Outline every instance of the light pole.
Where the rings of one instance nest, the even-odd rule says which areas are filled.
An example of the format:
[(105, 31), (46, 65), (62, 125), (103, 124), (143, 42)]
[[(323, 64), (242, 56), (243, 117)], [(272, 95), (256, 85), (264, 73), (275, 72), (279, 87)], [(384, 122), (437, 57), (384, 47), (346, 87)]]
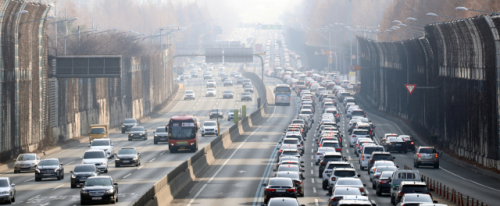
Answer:
[(63, 22), (71, 21), (79, 19), (77, 17), (73, 17), (73, 18), (61, 20), (59, 21), (53, 22), (50, 24), (55, 24), (55, 51), (57, 57), (58, 54), (58, 23)]
[(72, 36), (79, 35), (84, 33), (88, 33), (96, 31), (100, 31), (97, 29), (93, 29), (93, 30), (81, 33), (80, 33), (69, 35), (64, 36), (64, 55), (68, 54), (67, 53), (66, 46), (66, 41), (67, 37)]

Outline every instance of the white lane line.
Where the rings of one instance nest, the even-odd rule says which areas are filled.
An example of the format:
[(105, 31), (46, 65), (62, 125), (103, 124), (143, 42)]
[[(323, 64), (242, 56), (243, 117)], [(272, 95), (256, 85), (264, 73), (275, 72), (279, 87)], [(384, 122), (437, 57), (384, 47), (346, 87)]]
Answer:
[(35, 178), (31, 178), (25, 181), (23, 182), (27, 182), (33, 180)]
[(314, 143), (312, 143), (312, 146), (314, 146)]
[(311, 181), (314, 185), (315, 182), (314, 177), (313, 179), (312, 177)]
[(317, 192), (315, 187), (313, 187), (313, 192), (316, 193)]
[(311, 155), (311, 159), (314, 159), (314, 157), (315, 156)]
[(312, 168), (314, 166), (312, 161), (311, 164)]
[(151, 162), (155, 160), (157, 158), (154, 158), (149, 161), (150, 162)]
[(138, 170), (142, 168), (143, 168), (142, 164), (141, 166), (137, 168)]
[(52, 189), (55, 190), (59, 188), (64, 186), (64, 184), (58, 186), (54, 188)]
[(65, 164), (68, 165), (72, 163), (76, 161), (72, 161), (68, 163)]
[(313, 174), (313, 170), (311, 170), (311, 174)]
[(315, 199), (315, 205), (319, 205), (319, 203), (318, 199)]
[(445, 169), (440, 166), (440, 169), (455, 176), (459, 178), (470, 182), (475, 184), (489, 189), (494, 190), (498, 192), (500, 192), (500, 190), (493, 188), (490, 187), (479, 183), (473, 181), (462, 177)]
[(314, 152), (314, 149), (311, 149), (311, 152)]
[(130, 173), (126, 175), (122, 178), (126, 178), (132, 174)]
[(166, 152), (164, 151), (159, 154), (160, 155), (162, 155)]
[(345, 150), (348, 152), (346, 153), (349, 153), (349, 149)]

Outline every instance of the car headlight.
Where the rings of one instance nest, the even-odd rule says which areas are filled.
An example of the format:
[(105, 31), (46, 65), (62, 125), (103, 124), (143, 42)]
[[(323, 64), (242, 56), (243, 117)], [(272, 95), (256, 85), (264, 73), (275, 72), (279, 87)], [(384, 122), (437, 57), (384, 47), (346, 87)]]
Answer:
[(114, 159), (117, 161), (121, 160), (117, 157)]
[(158, 135), (154, 135), (154, 137), (158, 137)]
[(108, 164), (106, 163), (108, 162), (104, 161), (100, 163), (103, 165)]
[(193, 143), (190, 143), (190, 145), (194, 145), (194, 141)]
[(39, 169), (35, 169), (36, 172), (39, 173), (40, 173), (40, 170)]
[(134, 134), (130, 133), (129, 132), (129, 136), (132, 136)]
[(133, 160), (137, 160), (139, 158), (137, 156), (133, 158)]
[(60, 170), (61, 169), (58, 168), (54, 169), (54, 172), (56, 172)]
[(16, 160), (15, 165), (19, 165), (20, 163), (17, 161)]
[(88, 194), (89, 192), (85, 190), (82, 190), (81, 193), (84, 194)]
[(76, 179), (76, 175), (72, 174), (71, 177), (72, 178), (74, 179), (75, 177)]
[(111, 194), (115, 192), (113, 191), (115, 190), (112, 189), (108, 190), (105, 192), (107, 194)]

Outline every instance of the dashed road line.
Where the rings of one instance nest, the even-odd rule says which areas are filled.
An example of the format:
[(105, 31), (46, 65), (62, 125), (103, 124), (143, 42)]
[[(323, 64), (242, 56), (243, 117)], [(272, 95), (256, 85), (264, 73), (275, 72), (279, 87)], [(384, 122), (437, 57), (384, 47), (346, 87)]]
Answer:
[(60, 185), (52, 189), (54, 190), (64, 186), (64, 184), (63, 184), (61, 185)]
[(149, 161), (150, 162), (151, 162), (155, 160), (157, 158), (154, 158)]
[(130, 173), (126, 175), (122, 178), (126, 178), (129, 177), (132, 173)]

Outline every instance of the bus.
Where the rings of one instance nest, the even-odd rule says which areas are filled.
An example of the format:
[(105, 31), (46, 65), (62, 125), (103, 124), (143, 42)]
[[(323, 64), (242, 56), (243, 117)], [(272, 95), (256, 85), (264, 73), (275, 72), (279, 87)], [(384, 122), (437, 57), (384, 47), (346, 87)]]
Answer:
[(291, 89), (289, 85), (283, 84), (279, 84), (275, 87), (274, 91), (275, 97), (275, 105), (285, 105), (289, 106), (291, 101)]
[(174, 153), (180, 150), (188, 150), (195, 153), (198, 149), (198, 132), (200, 125), (198, 120), (196, 116), (192, 115), (178, 115), (171, 118), (166, 126), (166, 130), (168, 131), (168, 140), (170, 153)]

